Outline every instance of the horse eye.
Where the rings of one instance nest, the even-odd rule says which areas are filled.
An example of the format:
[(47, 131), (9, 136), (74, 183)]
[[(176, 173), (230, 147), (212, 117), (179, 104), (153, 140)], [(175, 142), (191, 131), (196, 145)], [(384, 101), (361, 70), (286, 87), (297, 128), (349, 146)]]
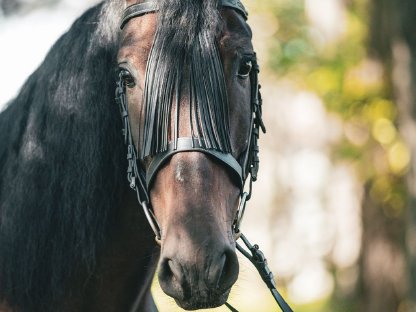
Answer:
[(127, 87), (131, 88), (135, 86), (135, 80), (133, 76), (127, 69), (123, 68), (121, 68), (120, 71), (121, 78), (122, 78), (124, 82)]
[(244, 60), (240, 66), (238, 73), (238, 77), (242, 79), (247, 79), (251, 71), (252, 67), (252, 63), (250, 60), (246, 60), (245, 62)]

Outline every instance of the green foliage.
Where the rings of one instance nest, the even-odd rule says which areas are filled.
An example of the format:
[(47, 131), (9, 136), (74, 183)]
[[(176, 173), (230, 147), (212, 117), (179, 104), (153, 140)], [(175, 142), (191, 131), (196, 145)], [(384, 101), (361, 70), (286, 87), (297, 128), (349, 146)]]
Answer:
[(320, 43), (316, 39), (316, 31), (306, 18), (304, 2), (300, 0), (293, 1), (282, 0), (278, 1), (270, 1), (262, 9), (272, 13), (279, 26), (273, 37), (270, 48), (268, 65), (279, 78), (289, 79), (302, 88), (306, 88), (321, 97), (328, 111), (339, 116), (343, 123), (343, 138), (333, 146), (333, 161), (347, 161), (353, 163), (363, 183), (370, 183), (375, 190), (381, 178), (385, 185), (382, 191), (389, 196), (374, 196), (374, 200), (383, 202), (383, 206), (396, 213), (388, 215), (395, 217), (403, 210), (406, 194), (404, 190), (402, 177), (406, 173), (410, 158), (410, 153), (399, 134), (396, 123), (397, 112), (389, 90), (382, 64), (369, 58), (367, 54), (368, 17), (367, 0), (351, 0), (345, 8), (346, 27), (344, 33), (331, 42)]
[(308, 36), (308, 30), (303, 7), (303, 1), (297, 0), (292, 1), (276, 1), (279, 3), (273, 11), (273, 16), (278, 20), (279, 28), (273, 41), (270, 51), (269, 67), (271, 67), (277, 74), (285, 74), (292, 70), (297, 64), (302, 64), (306, 58), (311, 58), (316, 54), (313, 47), (307, 38)]

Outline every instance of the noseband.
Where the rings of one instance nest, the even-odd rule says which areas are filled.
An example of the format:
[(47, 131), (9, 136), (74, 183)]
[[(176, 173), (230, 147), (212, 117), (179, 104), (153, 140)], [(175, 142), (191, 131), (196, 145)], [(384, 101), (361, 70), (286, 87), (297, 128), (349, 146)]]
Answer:
[[(251, 245), (239, 229), (244, 213), (247, 201), (251, 199), (252, 189), (252, 183), (257, 180), (257, 175), (259, 167), (259, 150), (258, 141), (260, 128), (264, 134), (266, 130), (262, 118), (262, 101), (258, 79), (259, 68), (255, 54), (251, 57), (252, 69), (250, 73), (251, 93), (251, 109), (250, 130), (245, 151), (239, 162), (232, 154), (208, 147), (202, 138), (182, 137), (169, 143), (166, 149), (153, 156), (147, 170), (138, 164), (137, 152), (133, 140), (129, 118), (126, 91), (126, 77), (128, 73), (124, 70), (119, 70), (116, 92), (116, 101), (120, 109), (123, 125), (123, 134), (125, 143), (128, 148), (127, 158), (128, 162), (127, 177), (131, 188), (136, 191), (138, 200), (156, 237), (156, 241), (160, 244), (161, 238), (161, 230), (151, 207), (149, 192), (150, 187), (158, 171), (174, 154), (194, 151), (201, 152), (217, 160), (231, 172), (238, 182), (241, 194), (240, 203), (232, 227), (236, 240), (241, 237), (246, 246), (250, 250), (251, 255), (237, 243), (237, 249), (245, 255), (256, 267), (264, 281), (271, 291), (283, 312), (292, 311), (277, 291), (272, 272), (268, 268), (266, 258), (256, 245)], [(123, 29), (130, 19), (158, 11), (157, 1), (148, 0), (128, 7), (124, 12), (120, 28)], [(246, 20), (249, 15), (239, 0), (219, 0), (220, 5), (234, 10)], [(248, 191), (245, 191), (245, 184), (248, 179)], [(237, 311), (227, 303), (226, 305), (233, 311)]]

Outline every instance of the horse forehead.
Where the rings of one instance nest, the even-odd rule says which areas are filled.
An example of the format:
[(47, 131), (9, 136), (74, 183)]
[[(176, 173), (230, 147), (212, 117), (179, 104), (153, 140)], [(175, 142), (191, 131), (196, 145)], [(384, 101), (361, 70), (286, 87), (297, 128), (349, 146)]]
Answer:
[(130, 59), (140, 69), (144, 70), (152, 46), (156, 28), (156, 13), (150, 13), (138, 18), (132, 19), (126, 26), (122, 34), (118, 54), (118, 59)]
[(220, 47), (223, 46), (231, 48), (250, 48), (251, 46), (252, 32), (250, 27), (245, 21), (239, 13), (232, 9), (228, 8), (222, 8), (221, 13), (223, 23), (222, 28), (221, 35), (219, 39)]
[(149, 44), (153, 41), (154, 35), (156, 31), (157, 22), (157, 18), (156, 13), (150, 13), (130, 20), (125, 27), (121, 42), (121, 47), (142, 45), (145, 44)]
[[(158, 19), (158, 12), (151, 13), (132, 19), (126, 26), (122, 36), (118, 55), (119, 59), (130, 59), (140, 72), (145, 71), (147, 61), (151, 51), (157, 27)], [(228, 60), (233, 59), (234, 55), (241, 53), (253, 53), (253, 48), (251, 40), (252, 33), (250, 28), (241, 15), (234, 10), (227, 8), (220, 9), (221, 19), (221, 25), (218, 29), (218, 33), (216, 39), (220, 54), (224, 63)]]
[[(252, 32), (249, 26), (242, 17), (242, 16), (233, 9), (229, 8), (222, 8), (221, 13), (222, 27), (218, 27), (219, 32), (217, 38), (218, 41), (228, 43), (231, 41), (239, 42), (239, 45), (246, 45), (251, 44)], [(157, 27), (157, 18), (158, 12), (150, 13), (133, 19), (126, 25), (124, 35), (121, 42), (121, 47), (126, 46), (133, 46), (144, 45), (151, 46)], [(138, 3), (142, 1), (137, 1)]]

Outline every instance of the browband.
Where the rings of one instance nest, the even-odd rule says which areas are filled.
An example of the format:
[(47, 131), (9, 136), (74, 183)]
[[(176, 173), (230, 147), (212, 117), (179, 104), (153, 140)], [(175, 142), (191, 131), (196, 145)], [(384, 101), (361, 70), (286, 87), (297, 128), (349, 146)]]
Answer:
[[(141, 16), (145, 14), (155, 12), (159, 10), (158, 6), (157, 1), (151, 0), (145, 0), (144, 2), (135, 4), (128, 7), (124, 12), (122, 19), (120, 28), (122, 29), (130, 19), (136, 17)], [(219, 2), (222, 7), (226, 7), (231, 8), (235, 10), (242, 15), (245, 20), (247, 20), (248, 14), (240, 0), (220, 0)]]

